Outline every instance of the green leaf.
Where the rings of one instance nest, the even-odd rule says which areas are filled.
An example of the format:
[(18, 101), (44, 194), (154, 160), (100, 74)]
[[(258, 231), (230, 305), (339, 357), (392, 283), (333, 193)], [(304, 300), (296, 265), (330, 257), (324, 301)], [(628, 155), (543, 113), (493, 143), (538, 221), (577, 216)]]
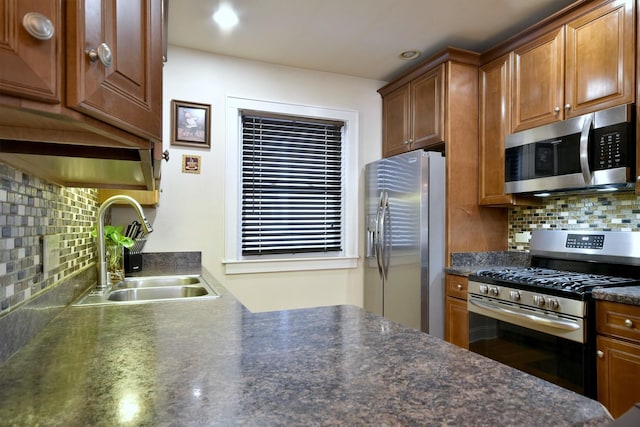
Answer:
[[(123, 229), (123, 226), (119, 226), (105, 225), (104, 230), (105, 241), (109, 240), (114, 243), (123, 246), (127, 248), (131, 248), (135, 243), (135, 242), (132, 238), (124, 236), (122, 233)], [(97, 237), (97, 229), (95, 227), (91, 232), (92, 237)]]

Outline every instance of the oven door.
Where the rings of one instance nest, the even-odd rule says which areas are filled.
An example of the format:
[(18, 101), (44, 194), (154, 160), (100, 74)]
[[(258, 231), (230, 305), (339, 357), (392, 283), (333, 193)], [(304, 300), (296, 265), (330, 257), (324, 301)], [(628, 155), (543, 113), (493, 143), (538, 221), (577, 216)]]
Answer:
[(595, 397), (595, 376), (593, 371), (594, 365), (590, 361), (583, 319), (564, 318), (556, 315), (547, 314), (542, 310), (533, 309), (483, 296), (469, 294), (468, 300), (469, 318), (469, 350), (584, 395)]

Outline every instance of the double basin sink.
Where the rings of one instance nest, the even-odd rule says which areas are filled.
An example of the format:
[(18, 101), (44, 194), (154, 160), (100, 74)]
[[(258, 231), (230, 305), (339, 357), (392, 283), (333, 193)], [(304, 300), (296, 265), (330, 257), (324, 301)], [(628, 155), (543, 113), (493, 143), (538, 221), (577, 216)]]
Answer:
[(80, 299), (74, 306), (144, 303), (177, 300), (206, 299), (218, 298), (220, 296), (204, 279), (201, 275), (174, 275), (170, 276), (155, 276), (129, 277), (116, 284), (109, 290), (100, 292), (92, 291)]

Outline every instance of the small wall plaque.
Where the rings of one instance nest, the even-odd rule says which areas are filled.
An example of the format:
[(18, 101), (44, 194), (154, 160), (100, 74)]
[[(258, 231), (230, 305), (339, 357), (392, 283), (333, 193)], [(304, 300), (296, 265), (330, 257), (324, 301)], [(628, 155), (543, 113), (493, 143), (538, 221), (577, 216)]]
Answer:
[(201, 166), (201, 156), (189, 155), (182, 155), (182, 173), (200, 174)]

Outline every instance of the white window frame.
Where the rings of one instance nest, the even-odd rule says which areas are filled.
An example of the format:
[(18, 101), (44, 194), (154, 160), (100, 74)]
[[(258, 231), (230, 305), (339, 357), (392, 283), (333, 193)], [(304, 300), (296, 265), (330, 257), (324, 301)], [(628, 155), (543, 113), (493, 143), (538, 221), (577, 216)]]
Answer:
[[(284, 103), (227, 96), (226, 105), (226, 169), (225, 178), (227, 182), (225, 196), (225, 258), (223, 262), (226, 274), (338, 269), (357, 268), (358, 203), (350, 202), (358, 200), (358, 165), (357, 161), (358, 125), (358, 115), (356, 111)], [(341, 121), (345, 123), (343, 131), (343, 226), (343, 250), (338, 254), (317, 254), (275, 255), (259, 257), (242, 257), (241, 252), (241, 218), (242, 171), (240, 166), (242, 131), (241, 114), (242, 110), (262, 111), (293, 116)]]

